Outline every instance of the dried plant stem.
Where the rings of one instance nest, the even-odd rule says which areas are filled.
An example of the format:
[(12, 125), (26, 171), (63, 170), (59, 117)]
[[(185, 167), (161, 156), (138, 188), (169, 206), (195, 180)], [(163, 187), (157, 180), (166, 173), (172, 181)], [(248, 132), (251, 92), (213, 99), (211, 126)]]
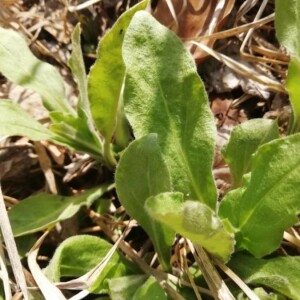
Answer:
[(27, 287), (25, 278), (16, 245), (13, 235), (11, 227), (7, 213), (1, 189), (1, 184), (0, 186), (0, 225), (5, 245), (6, 245), (8, 255), (11, 265), (15, 278), (17, 284), (23, 294), (23, 298), (26, 300), (28, 299)]

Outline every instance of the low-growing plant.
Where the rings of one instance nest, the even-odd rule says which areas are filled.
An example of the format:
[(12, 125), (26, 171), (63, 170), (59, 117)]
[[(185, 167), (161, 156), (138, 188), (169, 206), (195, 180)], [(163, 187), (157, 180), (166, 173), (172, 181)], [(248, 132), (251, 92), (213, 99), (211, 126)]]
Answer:
[[(233, 181), (232, 188), (219, 203), (212, 170), (216, 138), (216, 129), (204, 86), (198, 75), (194, 61), (178, 37), (155, 20), (145, 9), (148, 1), (143, 1), (122, 15), (113, 27), (100, 41), (97, 53), (97, 60), (86, 77), (80, 45), (80, 27), (76, 26), (73, 36), (73, 50), (69, 64), (78, 85), (79, 99), (76, 112), (65, 99), (62, 79), (53, 67), (36, 59), (29, 51), (22, 36), (10, 30), (0, 29), (0, 70), (9, 80), (39, 92), (52, 122), (49, 130), (31, 118), (13, 102), (2, 100), (0, 104), (0, 134), (26, 135), (33, 140), (50, 140), (76, 151), (87, 153), (111, 168), (116, 167), (115, 184), (118, 197), (129, 216), (137, 220), (150, 237), (162, 268), (166, 273), (171, 271), (171, 250), (176, 233), (206, 249), (212, 256), (224, 261), (248, 283), (271, 288), (275, 293), (293, 299), (299, 299), (300, 291), (297, 283), (300, 267), (299, 257), (278, 257), (270, 259), (263, 258), (272, 253), (279, 247), (285, 230), (297, 222), (300, 209), (300, 161), (299, 104), (296, 86), (300, 77), (299, 46), (286, 37), (286, 22), (289, 17), (285, 12), (293, 2), (293, 15), (300, 11), (298, 2), (288, 1), (276, 1), (276, 27), (279, 39), (292, 55), (286, 87), (290, 94), (293, 108), (293, 117), (290, 123), (289, 135), (280, 138), (276, 121), (261, 119), (250, 120), (234, 128), (228, 143), (222, 150), (223, 156), (230, 169)], [(82, 205), (89, 206), (107, 190), (114, 187), (105, 185), (78, 196), (68, 197), (63, 201), (57, 195), (38, 195), (30, 197), (13, 207), (9, 213), (12, 227), (16, 237), (43, 230), (75, 214)], [(111, 264), (87, 287), (91, 293), (109, 293), (112, 299), (150, 299), (155, 295), (160, 299), (166, 299), (166, 294), (159, 284), (159, 276), (150, 277), (139, 274), (135, 267), (118, 254), (112, 257), (113, 264), (118, 264), (118, 271), (114, 273)], [(76, 277), (81, 276), (104, 259), (105, 253), (99, 249), (109, 250), (110, 246), (100, 239), (80, 236), (65, 241), (57, 250), (45, 273), (51, 281), (58, 281), (63, 276)], [(256, 293), (263, 299), (279, 299), (268, 294), (261, 288)], [(299, 42), (298, 25), (292, 20), (296, 34), (295, 40)], [(136, 139), (130, 143), (129, 123)], [(88, 265), (80, 270), (75, 267), (82, 263)], [(181, 288), (173, 286), (180, 298)], [(91, 246), (98, 250), (91, 254)]]

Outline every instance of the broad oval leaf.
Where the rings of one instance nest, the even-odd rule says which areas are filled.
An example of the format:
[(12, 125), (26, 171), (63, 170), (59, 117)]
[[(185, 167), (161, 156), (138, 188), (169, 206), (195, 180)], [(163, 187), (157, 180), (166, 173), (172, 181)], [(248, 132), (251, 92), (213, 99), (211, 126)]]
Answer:
[(216, 190), (212, 174), (212, 164), (214, 153), (216, 130), (203, 84), (197, 74), (196, 67), (192, 58), (176, 35), (156, 21), (152, 16), (145, 12), (137, 12), (128, 27), (123, 46), (123, 57), (126, 68), (124, 95), (125, 111), (137, 139), (150, 133), (157, 133), (160, 147), (169, 169), (174, 190), (184, 193), (187, 198), (200, 201), (215, 209), (216, 203)]
[(0, 72), (11, 81), (17, 84), (35, 91), (41, 95), (45, 107), (50, 111), (59, 111), (67, 113), (75, 113), (66, 99), (64, 84), (59, 72), (51, 65), (37, 59), (31, 52), (23, 36), (15, 31), (8, 29), (0, 28)]
[(247, 173), (251, 170), (251, 165), (252, 157), (253, 153), (255, 153), (259, 146), (272, 140), (279, 138), (279, 134), (277, 122), (275, 121), (264, 119), (253, 119), (236, 126), (233, 130), (230, 136), (229, 142), (224, 146), (222, 150), (222, 154), (226, 162), (230, 168), (234, 188), (240, 186), (242, 182), (243, 175)]
[(260, 285), (273, 289), (275, 291), (280, 293), (285, 296), (295, 300), (299, 299), (300, 291), (300, 286), (299, 282), (300, 274), (300, 257), (280, 257), (268, 259), (258, 259), (248, 255), (242, 254), (234, 255), (228, 266), (239, 275), (247, 284)]
[(158, 254), (161, 263), (164, 269), (168, 269), (170, 260), (171, 251), (170, 247), (174, 239), (175, 233), (167, 227), (158, 222), (150, 217), (144, 208), (144, 204), (147, 198), (154, 196), (162, 192), (171, 191), (171, 186), (169, 173), (161, 154), (156, 134), (150, 134), (132, 142), (124, 152), (118, 164), (116, 172), (116, 188), (118, 196), (122, 204), (130, 216), (137, 220), (149, 235)]
[(101, 40), (98, 46), (97, 53), (97, 58), (95, 63), (91, 69), (88, 79), (88, 90), (91, 112), (96, 126), (99, 131), (105, 138), (105, 156), (110, 161), (115, 160), (111, 157), (110, 150), (110, 144), (112, 136), (116, 128), (119, 102), (121, 97), (121, 91), (124, 79), (125, 69), (122, 57), (122, 46), (125, 33), (130, 22), (134, 14), (139, 10), (145, 9), (148, 2), (148, 0), (140, 3), (125, 12), (116, 22), (110, 30)]
[(242, 193), (230, 193), (222, 200), (219, 211), (220, 217), (226, 218), (231, 222), (233, 226), (239, 230), (236, 234), (237, 243), (238, 247), (247, 250), (257, 257), (261, 257), (270, 253), (278, 248), (283, 236), (283, 232), (297, 221), (297, 216), (300, 211), (300, 191), (299, 187), (300, 181), (300, 134), (296, 134), (285, 138), (278, 139), (261, 146), (253, 157), (251, 177), (244, 190), (240, 190)]
[(164, 193), (148, 198), (145, 204), (146, 209), (153, 218), (168, 226), (183, 236), (204, 247), (210, 252), (221, 258), (225, 261), (228, 261), (234, 249), (234, 235), (227, 230), (225, 224), (216, 216), (214, 211), (206, 205), (195, 201), (184, 201), (183, 193), (174, 192), (172, 193)]
[[(103, 260), (112, 247), (112, 245), (106, 241), (95, 236), (83, 235), (71, 237), (62, 242), (56, 250), (53, 257), (45, 270), (45, 274), (51, 282), (59, 282), (61, 278), (72, 277), (79, 277), (87, 273), (91, 270)], [(136, 271), (134, 266), (121, 255), (116, 251), (109, 260), (99, 276), (95, 281), (97, 283), (94, 287), (93, 293), (94, 291), (105, 293), (108, 291), (108, 285), (107, 280), (114, 278), (132, 274)]]
[(12, 228), (15, 237), (24, 235), (39, 231), (48, 228), (61, 221), (70, 218), (77, 213), (82, 206), (89, 206), (96, 200), (104, 194), (109, 188), (106, 184), (101, 187), (89, 190), (77, 196), (71, 196), (67, 197), (42, 193), (34, 196), (31, 196), (23, 200), (11, 209), (8, 214)]
[(42, 125), (32, 117), (17, 104), (9, 100), (0, 99), (0, 116), (1, 114), (0, 123), (0, 135), (15, 135), (26, 136), (32, 140), (38, 141), (39, 140), (48, 140), (54, 138), (54, 134)]

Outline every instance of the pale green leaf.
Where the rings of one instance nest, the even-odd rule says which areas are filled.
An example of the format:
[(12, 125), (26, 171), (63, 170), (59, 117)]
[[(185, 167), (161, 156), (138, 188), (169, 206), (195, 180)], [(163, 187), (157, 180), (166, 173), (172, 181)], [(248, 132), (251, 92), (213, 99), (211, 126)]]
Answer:
[(253, 158), (252, 163), (252, 170), (250, 179), (246, 186), (244, 192), (229, 194), (222, 200), (219, 211), (219, 215), (223, 218), (227, 218), (231, 222), (233, 226), (239, 230), (236, 234), (236, 238), (238, 247), (248, 250), (256, 257), (261, 257), (270, 253), (278, 248), (282, 239), (284, 230), (293, 225), (297, 220), (297, 216), (300, 211), (300, 189), (298, 188), (300, 183), (300, 134), (295, 134), (288, 137), (278, 139), (260, 146)]
[(138, 288), (133, 296), (132, 300), (146, 300), (144, 299), (167, 300), (168, 298), (166, 292), (165, 292), (157, 281), (153, 276), (150, 276), (146, 281), (145, 283), (144, 283)]
[[(113, 246), (104, 240), (97, 237), (86, 235), (80, 235), (69, 238), (59, 245), (55, 252), (53, 257), (45, 270), (45, 273), (49, 280), (53, 282), (59, 282), (61, 278), (72, 277), (79, 277), (87, 273), (102, 261)], [(108, 292), (108, 285), (106, 280), (131, 274), (135, 271), (133, 264), (128, 261), (116, 251), (108, 262), (95, 282), (97, 283), (93, 292)]]
[(37, 121), (22, 109), (19, 105), (9, 100), (0, 99), (0, 135), (15, 135), (26, 136), (32, 140), (38, 141), (39, 140), (48, 140), (53, 138), (54, 136), (48, 129), (43, 126)]
[(235, 272), (248, 284), (255, 285), (255, 286), (260, 285), (270, 288), (275, 291), (280, 293), (291, 299), (298, 300), (300, 293), (300, 257), (280, 257), (268, 259), (258, 259), (248, 255), (238, 254), (233, 257), (228, 266)]
[(127, 300), (132, 299), (135, 293), (140, 286), (147, 280), (148, 276), (146, 275), (132, 275), (130, 276), (125, 276), (108, 280), (109, 289), (109, 293), (111, 300)]
[(13, 231), (15, 237), (25, 235), (45, 229), (61, 221), (69, 218), (76, 214), (83, 205), (88, 207), (96, 200), (104, 194), (108, 189), (108, 185), (104, 185), (101, 187), (92, 189), (75, 196), (63, 196), (47, 194), (43, 193), (26, 198), (12, 208), (8, 213)]
[(206, 205), (196, 201), (184, 201), (183, 194), (176, 192), (171, 193), (164, 193), (148, 198), (145, 204), (145, 206), (150, 215), (157, 220), (170, 227), (179, 234), (204, 247), (210, 252), (226, 261), (228, 261), (234, 249), (234, 238), (233, 234), (229, 233), (221, 220), (216, 216), (214, 211)]
[(51, 65), (37, 59), (31, 52), (23, 36), (15, 31), (8, 29), (0, 28), (0, 72), (9, 80), (17, 84), (35, 91), (41, 95), (45, 107), (51, 111), (59, 111), (67, 113), (75, 113), (66, 99), (64, 84), (58, 70)]
[[(256, 288), (252, 291), (258, 296), (260, 300), (286, 300), (287, 298), (281, 295), (276, 294), (271, 292), (272, 293), (268, 293), (262, 288)], [(236, 296), (237, 300), (249, 300), (249, 298), (242, 292), (241, 292)]]
[(116, 174), (116, 188), (118, 196), (122, 204), (130, 216), (137, 220), (149, 235), (158, 254), (161, 263), (164, 269), (168, 269), (170, 259), (171, 251), (170, 247), (174, 238), (174, 232), (167, 227), (152, 219), (147, 213), (144, 207), (146, 199), (157, 194), (171, 190), (170, 177), (166, 166), (162, 157), (158, 143), (156, 134), (150, 134), (135, 141), (134, 140), (124, 152), (117, 167)]
[(80, 114), (80, 116), (74, 116), (70, 114), (64, 114), (60, 112), (51, 112), (50, 115), (53, 123), (50, 127), (50, 129), (55, 135), (53, 139), (58, 143), (62, 144), (71, 149), (80, 152), (89, 154), (98, 160), (102, 158), (102, 146), (95, 132), (91, 131), (88, 125), (88, 120), (86, 114)]
[(88, 89), (91, 111), (95, 124), (100, 133), (105, 137), (105, 154), (108, 160), (110, 160), (110, 144), (112, 136), (116, 128), (118, 113), (118, 108), (120, 104), (121, 91), (124, 79), (125, 69), (122, 57), (122, 46), (125, 33), (130, 22), (134, 14), (139, 10), (145, 9), (148, 1), (143, 1), (125, 12), (116, 22), (110, 30), (100, 41), (97, 52), (97, 59), (90, 72), (88, 79)]
[(295, 133), (300, 131), (300, 95), (299, 91), (300, 69), (300, 59), (295, 57), (291, 57), (291, 58), (288, 69), (288, 73), (286, 83), (285, 85), (289, 93), (290, 100), (293, 114), (289, 124), (289, 128), (288, 129), (289, 133)]
[(275, 21), (276, 35), (281, 44), (286, 47), (290, 54), (299, 58), (300, 60), (300, 26), (299, 28), (300, 20), (300, 2), (297, 0), (287, 0), (283, 1), (281, 0), (275, 0)]
[(126, 68), (126, 73), (124, 95), (125, 112), (133, 129), (136, 139), (149, 133), (157, 133), (160, 146), (169, 169), (174, 190), (184, 193), (187, 198), (200, 201), (215, 209), (217, 196), (215, 185), (212, 174), (212, 164), (214, 153), (216, 130), (203, 84), (197, 73), (195, 63), (178, 37), (172, 32), (158, 22), (147, 12), (137, 12), (128, 27), (123, 46), (123, 57)]
[(253, 119), (236, 126), (233, 130), (230, 136), (229, 142), (222, 150), (222, 154), (226, 162), (230, 168), (234, 188), (241, 185), (243, 175), (249, 172), (251, 169), (252, 156), (259, 146), (272, 140), (279, 138), (278, 126), (276, 121), (269, 120), (265, 119)]

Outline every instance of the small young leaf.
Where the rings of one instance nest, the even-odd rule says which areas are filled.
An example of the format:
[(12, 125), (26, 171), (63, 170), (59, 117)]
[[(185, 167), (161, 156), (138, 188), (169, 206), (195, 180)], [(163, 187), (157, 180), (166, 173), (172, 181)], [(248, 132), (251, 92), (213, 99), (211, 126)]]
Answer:
[(163, 160), (157, 140), (157, 134), (150, 134), (135, 141), (134, 140), (124, 152), (117, 167), (116, 174), (116, 187), (117, 193), (122, 204), (130, 216), (136, 219), (149, 235), (158, 254), (161, 263), (164, 269), (168, 269), (170, 259), (171, 251), (170, 247), (172, 244), (175, 234), (172, 230), (151, 218), (147, 213), (144, 207), (146, 199), (157, 194), (171, 190), (171, 185), (168, 170)]
[(106, 184), (101, 187), (89, 190), (77, 196), (71, 196), (67, 197), (47, 194), (40, 194), (26, 198), (12, 208), (8, 213), (13, 231), (15, 237), (24, 235), (45, 229), (61, 221), (69, 218), (76, 214), (82, 206), (89, 206), (106, 192), (109, 188)]
[(300, 257), (281, 257), (269, 259), (257, 259), (251, 256), (243, 254), (238, 254), (233, 256), (233, 257), (229, 263), (229, 267), (241, 277), (247, 284), (262, 285), (282, 294), (291, 299), (299, 299), (300, 291)]
[(148, 2), (149, 1), (143, 1), (125, 12), (116, 22), (110, 30), (100, 41), (97, 52), (97, 59), (90, 72), (88, 79), (88, 89), (91, 111), (95, 124), (100, 133), (105, 137), (105, 154), (107, 159), (110, 160), (110, 144), (112, 136), (116, 127), (119, 102), (121, 95), (121, 90), (124, 79), (125, 69), (122, 57), (122, 46), (125, 33), (130, 22), (134, 14), (139, 10), (145, 9)]
[(155, 299), (160, 300), (167, 300), (168, 298), (166, 293), (159, 284), (155, 278), (151, 276), (147, 279), (145, 283), (144, 283), (138, 288), (133, 296), (132, 300)]
[(46, 140), (53, 139), (54, 134), (42, 125), (23, 110), (20, 106), (13, 102), (8, 100), (1, 99), (0, 104), (0, 116), (1, 114), (0, 122), (0, 135), (15, 135), (26, 136), (32, 140), (38, 141), (39, 140)]
[(253, 119), (236, 126), (233, 130), (230, 137), (228, 144), (222, 149), (222, 153), (227, 164), (229, 165), (232, 177), (233, 183), (233, 187), (237, 187), (241, 185), (243, 175), (249, 172), (251, 169), (252, 154), (256, 151), (259, 146), (272, 140), (279, 138), (278, 126), (276, 121), (269, 120), (265, 119)]
[(41, 95), (45, 107), (50, 111), (59, 111), (67, 113), (75, 113), (66, 99), (64, 84), (59, 72), (51, 65), (43, 62), (39, 60), (31, 53), (23, 36), (13, 30), (0, 28), (0, 72), (9, 80), (17, 84), (35, 91)]
[[(53, 257), (45, 270), (45, 273), (49, 280), (53, 282), (58, 282), (63, 277), (80, 277), (92, 269), (104, 259), (106, 255), (111, 249), (112, 245), (102, 239), (93, 236), (83, 235), (70, 237), (61, 244), (59, 246), (56, 250)], [(105, 293), (108, 291), (108, 284), (105, 280), (132, 274), (135, 270), (133, 265), (117, 252), (115, 252), (110, 259), (99, 276), (96, 280), (97, 283), (95, 291)]]
[(219, 212), (219, 217), (226, 218), (240, 231), (236, 233), (237, 243), (238, 247), (250, 251), (255, 257), (261, 257), (270, 253), (278, 247), (282, 239), (284, 230), (293, 225), (297, 220), (297, 216), (300, 211), (300, 190), (298, 187), (300, 183), (300, 134), (296, 134), (285, 138), (278, 139), (260, 146), (253, 158), (252, 163), (252, 170), (250, 180), (240, 193), (230, 193), (221, 201)]
[(200, 201), (215, 209), (217, 197), (216, 189), (212, 174), (212, 164), (214, 153), (216, 130), (206, 93), (202, 82), (197, 73), (195, 64), (192, 58), (176, 35), (158, 22), (147, 12), (137, 12), (133, 18), (128, 28), (124, 39), (123, 50), (123, 57), (126, 69), (124, 96), (125, 111), (137, 139), (150, 133), (157, 133), (160, 147), (169, 169), (174, 190), (184, 193), (186, 198)]
[(133, 275), (129, 276), (125, 276), (108, 280), (109, 291), (110, 299), (113, 300), (124, 300), (133, 299), (133, 297), (139, 287), (140, 287), (144, 284), (148, 277), (147, 275)]
[(184, 201), (183, 194), (181, 193), (174, 192), (172, 193), (164, 193), (148, 198), (145, 204), (146, 209), (153, 218), (172, 228), (175, 231), (194, 242), (206, 248), (210, 252), (221, 258), (227, 262), (234, 249), (234, 238), (233, 234), (229, 233), (222, 222), (208, 206), (199, 202), (193, 201)]
[(95, 132), (90, 130), (88, 123), (88, 117), (84, 114), (80, 114), (80, 116), (74, 116), (70, 114), (66, 114), (59, 112), (51, 112), (50, 116), (53, 122), (53, 123), (50, 127), (50, 129), (55, 135), (53, 139), (56, 142), (64, 145), (72, 150), (80, 152), (87, 153), (97, 159), (102, 159), (102, 146)]

